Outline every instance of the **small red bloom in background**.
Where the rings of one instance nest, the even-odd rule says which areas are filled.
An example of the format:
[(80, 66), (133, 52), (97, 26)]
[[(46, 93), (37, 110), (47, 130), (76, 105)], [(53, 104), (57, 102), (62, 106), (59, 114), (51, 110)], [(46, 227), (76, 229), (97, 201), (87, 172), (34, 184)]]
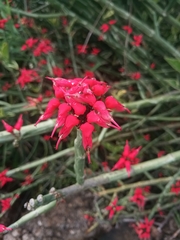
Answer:
[(44, 34), (48, 32), (48, 29), (46, 28), (42, 28), (41, 31), (42, 34)]
[(2, 86), (2, 90), (5, 91), (6, 91), (12, 87), (12, 84), (10, 84), (7, 82)]
[(84, 76), (90, 78), (94, 78), (95, 77), (93, 72), (92, 71), (88, 71), (86, 70), (84, 74)]
[(112, 218), (116, 212), (118, 212), (124, 209), (124, 206), (121, 206), (117, 205), (118, 201), (118, 200), (117, 196), (110, 204), (111, 205), (109, 205), (105, 208), (108, 212), (109, 210), (109, 219), (113, 219)]
[(71, 62), (69, 58), (65, 58), (64, 61), (64, 65), (66, 66), (71, 65)]
[(142, 34), (140, 35), (134, 35), (133, 38), (134, 40), (131, 44), (134, 46), (139, 47), (141, 44), (142, 43), (143, 35)]
[(24, 51), (30, 49), (32, 49), (38, 41), (38, 39), (30, 38), (26, 40), (24, 45), (22, 45), (21, 50)]
[(41, 59), (38, 63), (38, 65), (39, 67), (43, 65), (46, 65), (47, 64), (47, 60), (45, 59)]
[(62, 24), (65, 28), (68, 24), (68, 22), (67, 17), (63, 16), (62, 18), (61, 16)]
[(0, 224), (0, 232), (9, 231), (13, 229), (11, 228), (9, 228), (2, 224)]
[(98, 48), (92, 48), (91, 54), (93, 55), (97, 55), (101, 50)]
[(48, 163), (46, 162), (44, 163), (43, 164), (41, 167), (40, 171), (44, 171), (48, 166)]
[(101, 25), (100, 29), (103, 33), (107, 33), (105, 32), (109, 31), (110, 27), (109, 24), (105, 23)]
[(146, 134), (143, 136), (146, 141), (150, 141), (150, 134)]
[(133, 30), (132, 29), (130, 26), (126, 25), (127, 26), (123, 26), (122, 29), (124, 30), (129, 34), (131, 34)]
[(125, 69), (122, 67), (117, 70), (122, 73), (125, 72)]
[(170, 192), (172, 192), (178, 194), (180, 193), (180, 180), (177, 180), (179, 181), (175, 181), (177, 182), (171, 186)]
[(0, 200), (2, 211), (3, 212), (7, 211), (10, 207), (11, 205), (12, 198), (8, 198)]
[(62, 77), (63, 73), (63, 70), (60, 68), (56, 66), (52, 68), (53, 74), (54, 76), (58, 77)]
[(141, 77), (141, 73), (139, 72), (135, 72), (130, 75), (131, 79), (135, 80), (139, 80)]
[(41, 39), (37, 45), (35, 49), (34, 47), (33, 54), (36, 58), (37, 57), (42, 55), (43, 54), (47, 54), (54, 51), (54, 49), (50, 40), (48, 39)]
[(144, 195), (143, 196), (144, 191), (143, 188), (136, 188), (134, 192), (134, 194), (131, 198), (130, 196), (130, 201), (131, 201), (137, 204), (139, 208), (140, 209), (144, 209), (145, 201), (146, 199)]
[(158, 158), (164, 155), (165, 155), (166, 152), (163, 150), (162, 150), (158, 152), (157, 155)]
[(108, 23), (111, 25), (113, 25), (118, 21), (113, 19), (111, 21), (110, 19)]
[(21, 187), (22, 186), (30, 185), (33, 181), (33, 179), (31, 175), (30, 174), (25, 177), (25, 181), (21, 183)]
[(84, 214), (84, 219), (85, 219), (89, 222), (90, 222), (94, 221), (94, 217), (92, 217), (92, 216), (88, 214)]
[(44, 96), (47, 97), (51, 97), (53, 94), (51, 90), (47, 90), (44, 92)]
[(105, 161), (101, 163), (102, 166), (104, 171), (108, 171), (110, 169), (108, 165), (108, 163), (109, 162)]
[(0, 174), (0, 185), (1, 189), (7, 182), (11, 182), (14, 180), (11, 178), (6, 176), (6, 174), (8, 171), (8, 169), (3, 170)]
[(80, 54), (87, 54), (88, 45), (87, 47), (87, 45), (83, 45), (79, 44), (75, 47), (77, 48), (77, 53)]
[(153, 69), (157, 66), (156, 65), (155, 63), (151, 63), (150, 66), (151, 69)]
[(135, 165), (135, 164), (139, 163), (139, 159), (135, 157), (138, 155), (138, 154), (141, 148), (141, 146), (137, 148), (132, 148), (131, 150), (128, 142), (128, 140), (126, 140), (126, 144), (123, 151), (122, 155), (112, 169), (112, 170), (116, 170), (124, 168), (126, 168), (128, 175), (129, 176), (130, 176), (131, 170), (131, 165)]
[(20, 114), (18, 119), (15, 125), (13, 126), (15, 127), (13, 127), (7, 123), (3, 120), (2, 121), (3, 124), (6, 131), (10, 133), (13, 133), (14, 129), (18, 130), (19, 132), (23, 124), (22, 114)]
[(40, 78), (38, 74), (35, 70), (28, 69), (22, 68), (24, 69), (20, 69), (20, 75), (16, 81), (16, 84), (19, 84), (21, 88), (24, 88), (26, 84), (36, 80), (36, 81), (40, 79), (38, 78)]
[(154, 223), (154, 219), (150, 220), (146, 217), (145, 218), (143, 222), (138, 222), (137, 224), (133, 224), (132, 226), (137, 234), (138, 234), (138, 237), (143, 240), (149, 240), (151, 236), (151, 229)]
[(5, 27), (6, 22), (7, 23), (9, 19), (0, 19), (0, 29), (4, 29)]
[(43, 98), (41, 94), (36, 98), (28, 97), (27, 95), (26, 100), (28, 101), (28, 105), (29, 107), (36, 106), (41, 103), (42, 103)]

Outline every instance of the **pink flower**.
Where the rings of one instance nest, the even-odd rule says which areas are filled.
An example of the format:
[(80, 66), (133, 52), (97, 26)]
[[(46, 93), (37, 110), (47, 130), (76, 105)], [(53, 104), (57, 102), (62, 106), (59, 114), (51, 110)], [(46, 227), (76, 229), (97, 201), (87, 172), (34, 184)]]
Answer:
[(20, 114), (18, 119), (15, 125), (13, 126), (15, 127), (13, 127), (7, 123), (3, 120), (2, 121), (3, 124), (6, 131), (10, 133), (13, 133), (14, 129), (18, 130), (19, 132), (23, 124), (22, 114)]
[(143, 37), (142, 33), (141, 35), (134, 35), (133, 38), (134, 40), (131, 44), (137, 47), (139, 47), (141, 45)]
[(36, 44), (38, 41), (38, 39), (30, 38), (26, 40), (25, 43), (21, 48), (22, 51), (33, 48)]
[(127, 26), (123, 26), (122, 29), (124, 30), (129, 34), (131, 34), (133, 30), (132, 29), (130, 26), (126, 25)]
[(139, 161), (139, 159), (135, 157), (138, 155), (138, 154), (141, 148), (141, 147), (130, 149), (130, 147), (128, 141), (129, 140), (126, 140), (126, 144), (123, 151), (122, 155), (112, 169), (112, 170), (123, 169), (121, 168), (126, 168), (128, 175), (129, 177), (130, 175), (131, 169), (131, 165), (137, 164)]
[(0, 224), (0, 232), (9, 231), (13, 229), (11, 228), (9, 228), (2, 224)]
[[(87, 122), (83, 124), (80, 127), (80, 129), (82, 133), (82, 138), (83, 146), (86, 152), (87, 151), (89, 153), (89, 151), (92, 147), (92, 133), (94, 130), (94, 126), (91, 124)], [(88, 153), (88, 159), (89, 163), (91, 162), (90, 157), (90, 156)]]
[(94, 78), (94, 73), (92, 71), (88, 71), (86, 70), (84, 74), (84, 76), (90, 78)]
[(86, 45), (87, 46), (79, 44), (75, 47), (77, 48), (77, 53), (80, 54), (87, 54), (87, 52), (88, 46)]
[(150, 141), (150, 134), (146, 134), (143, 136), (146, 141)]
[(111, 205), (108, 205), (105, 209), (109, 211), (109, 219), (111, 219), (114, 215), (115, 213), (120, 211), (125, 208), (123, 207), (125, 206), (121, 206), (117, 205), (118, 201), (118, 200), (117, 196), (110, 204)]
[(9, 19), (1, 19), (0, 22), (0, 29), (4, 29), (5, 27), (6, 22), (7, 23)]
[(66, 138), (70, 133), (74, 127), (78, 125), (80, 121), (79, 120), (78, 118), (73, 115), (68, 115), (66, 119), (64, 124), (59, 133), (59, 138), (56, 145), (56, 149), (57, 149), (62, 139)]
[(144, 207), (146, 198), (144, 197), (143, 193), (143, 191), (144, 193), (143, 188), (136, 188), (134, 192), (134, 194), (131, 198), (130, 196), (130, 201), (131, 201), (137, 204), (139, 208), (139, 209), (143, 209)]
[(150, 66), (151, 69), (153, 69), (157, 66), (156, 65), (155, 63), (151, 63)]
[(48, 54), (49, 52), (53, 52), (54, 50), (54, 49), (50, 40), (48, 39), (41, 39), (36, 47), (35, 49), (34, 47), (33, 54), (36, 58), (37, 57), (42, 55), (43, 54)]
[(41, 94), (36, 98), (28, 97), (26, 97), (26, 98), (29, 104), (27, 105), (30, 107), (40, 105), (38, 104), (42, 103), (43, 98)]
[(6, 183), (14, 181), (13, 180), (13, 179), (9, 177), (6, 176), (6, 174), (8, 171), (8, 169), (3, 170), (0, 174), (0, 187), (3, 187)]
[(113, 25), (118, 21), (116, 20), (112, 20), (114, 19), (108, 21), (110, 22), (107, 22), (111, 25)]
[(105, 100), (105, 104), (107, 108), (107, 109), (114, 110), (122, 112), (123, 111), (128, 111), (126, 112), (130, 113), (130, 110), (124, 106), (124, 105), (119, 102), (112, 96), (108, 96)]
[(0, 200), (1, 204), (2, 212), (4, 212), (8, 210), (10, 208), (11, 204), (12, 198), (8, 198)]
[(132, 225), (134, 229), (138, 235), (139, 238), (143, 240), (149, 240), (151, 236), (151, 229), (154, 222), (154, 219), (150, 220), (146, 217), (145, 218), (143, 222), (139, 222), (136, 224), (134, 224)]

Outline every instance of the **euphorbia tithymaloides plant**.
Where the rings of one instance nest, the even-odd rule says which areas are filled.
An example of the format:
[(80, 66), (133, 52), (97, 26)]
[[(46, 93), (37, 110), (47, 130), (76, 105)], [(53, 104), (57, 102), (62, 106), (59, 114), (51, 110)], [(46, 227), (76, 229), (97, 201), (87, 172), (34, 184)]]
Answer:
[(108, 128), (111, 127), (121, 131), (121, 128), (113, 118), (110, 114), (112, 110), (120, 111), (124, 111), (131, 112), (119, 102), (112, 96), (104, 97), (110, 86), (105, 83), (106, 82), (99, 81), (93, 78), (77, 78), (71, 79), (55, 78), (51, 78), (47, 77), (53, 82), (53, 86), (55, 97), (50, 100), (47, 106), (45, 111), (38, 120), (35, 125), (37, 125), (40, 121), (50, 119), (57, 110), (57, 119), (54, 128), (51, 135), (52, 138), (57, 129), (60, 129), (58, 135), (58, 140), (56, 145), (56, 149), (57, 149), (61, 141), (67, 137), (75, 126), (77, 129), (77, 137), (75, 140), (75, 169), (77, 182), (83, 185), (84, 164), (85, 154), (86, 151), (89, 163), (91, 162), (90, 157), (90, 150), (92, 147), (92, 134), (94, 130), (94, 123), (104, 128)]

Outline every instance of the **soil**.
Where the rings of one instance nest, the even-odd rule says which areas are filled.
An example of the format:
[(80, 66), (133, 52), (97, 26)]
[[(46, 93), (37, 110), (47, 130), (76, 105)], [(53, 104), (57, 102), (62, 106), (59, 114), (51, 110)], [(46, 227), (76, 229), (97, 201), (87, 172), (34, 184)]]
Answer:
[[(12, 230), (14, 231), (9, 232), (2, 237), (3, 240), (66, 240), (131, 240), (138, 240), (138, 238), (132, 227), (129, 226), (129, 223), (122, 222), (115, 226), (117, 227), (112, 227), (108, 221), (99, 224), (99, 226), (93, 230), (90, 230), (92, 225), (84, 218), (84, 214), (92, 212), (93, 208), (93, 195), (89, 192), (85, 192), (84, 195), (73, 196), (73, 199), (72, 197), (63, 202), (58, 203), (55, 208), (48, 212), (28, 222), (19, 228)], [(163, 228), (163, 233), (159, 232), (156, 227), (153, 227), (152, 234), (152, 240), (180, 240), (180, 232), (172, 217), (171, 217)]]

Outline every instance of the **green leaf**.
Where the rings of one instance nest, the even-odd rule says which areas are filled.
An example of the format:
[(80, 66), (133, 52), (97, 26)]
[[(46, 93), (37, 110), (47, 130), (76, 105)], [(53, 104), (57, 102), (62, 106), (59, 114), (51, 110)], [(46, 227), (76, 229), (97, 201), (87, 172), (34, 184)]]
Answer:
[(9, 47), (7, 42), (3, 42), (0, 47), (0, 59), (3, 61), (8, 62), (9, 60)]
[(180, 72), (180, 59), (171, 58), (165, 57), (165, 59), (169, 64), (172, 68), (178, 72)]

